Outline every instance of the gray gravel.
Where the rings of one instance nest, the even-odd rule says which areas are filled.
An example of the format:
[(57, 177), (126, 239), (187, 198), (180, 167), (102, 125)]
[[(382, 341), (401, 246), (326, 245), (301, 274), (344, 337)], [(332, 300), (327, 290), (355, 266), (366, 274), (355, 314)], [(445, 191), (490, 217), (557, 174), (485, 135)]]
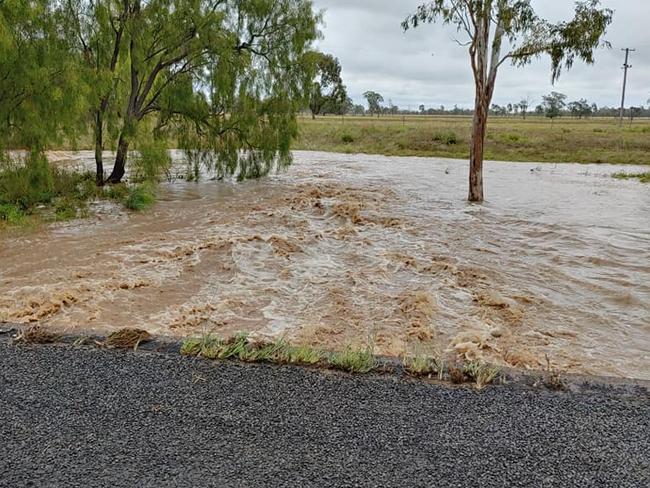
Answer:
[(604, 388), (597, 393), (583, 394), (536, 391), (517, 385), (489, 388), (483, 392), (401, 380), (390, 376), (357, 377), (298, 368), (209, 362), (165, 354), (120, 352), (62, 346), (14, 346), (0, 342), (0, 487), (221, 487), (396, 486), (485, 487), (498, 486), (650, 487), (650, 402), (646, 390), (624, 395)]

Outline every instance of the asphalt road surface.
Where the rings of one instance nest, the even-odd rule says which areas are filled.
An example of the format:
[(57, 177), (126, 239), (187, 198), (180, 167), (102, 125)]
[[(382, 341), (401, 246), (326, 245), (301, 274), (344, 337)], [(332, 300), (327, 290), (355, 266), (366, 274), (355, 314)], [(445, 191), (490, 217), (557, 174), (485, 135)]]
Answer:
[(65, 346), (14, 346), (0, 342), (0, 486), (16, 488), (25, 486), (46, 487), (345, 487), (349, 486), (396, 487), (552, 487), (650, 487), (650, 401), (646, 388), (630, 389), (626, 394), (605, 388), (582, 394), (536, 390), (519, 385), (493, 387), (483, 391), (407, 381), (388, 376), (358, 377), (298, 368), (209, 362), (170, 354), (120, 352)]

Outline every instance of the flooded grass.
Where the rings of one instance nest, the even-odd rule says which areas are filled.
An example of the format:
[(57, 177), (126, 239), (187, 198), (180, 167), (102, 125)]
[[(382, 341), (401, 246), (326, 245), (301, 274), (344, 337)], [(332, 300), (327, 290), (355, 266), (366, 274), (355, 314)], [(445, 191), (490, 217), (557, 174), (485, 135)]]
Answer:
[(155, 189), (153, 185), (145, 183), (133, 186), (128, 189), (128, 192), (124, 202), (125, 207), (131, 210), (138, 211), (142, 211), (151, 207), (156, 201)]
[(98, 187), (95, 182), (95, 176), (90, 172), (79, 172), (58, 167), (48, 162), (44, 155), (30, 154), (24, 159), (5, 159), (0, 162), (0, 229), (35, 226), (40, 222), (62, 222), (91, 216), (87, 205), (92, 201), (109, 200), (117, 202), (132, 210), (139, 211), (152, 207), (156, 200), (154, 185), (146, 182), (131, 186), (124, 184), (102, 187)]
[(650, 172), (636, 173), (632, 173), (621, 172), (613, 174), (613, 177), (617, 179), (625, 180), (638, 179), (642, 183), (650, 183)]

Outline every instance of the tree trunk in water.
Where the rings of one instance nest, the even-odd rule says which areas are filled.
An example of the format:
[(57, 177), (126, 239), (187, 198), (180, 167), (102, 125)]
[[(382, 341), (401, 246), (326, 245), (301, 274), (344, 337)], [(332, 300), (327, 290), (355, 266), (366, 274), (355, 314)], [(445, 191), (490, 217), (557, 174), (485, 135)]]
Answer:
[(96, 173), (96, 184), (101, 187), (104, 183), (103, 154), (103, 120), (101, 111), (96, 111), (95, 130), (95, 151)]
[(119, 138), (118, 147), (116, 155), (115, 162), (112, 172), (106, 182), (112, 184), (120, 183), (123, 176), (124, 176), (129, 144), (127, 137), (122, 133)]
[(477, 102), (473, 123), (470, 156), (469, 187), (468, 201), (473, 202), (481, 202), (484, 200), (483, 187), (483, 171), (484, 145), (486, 132), (487, 112), (487, 108)]

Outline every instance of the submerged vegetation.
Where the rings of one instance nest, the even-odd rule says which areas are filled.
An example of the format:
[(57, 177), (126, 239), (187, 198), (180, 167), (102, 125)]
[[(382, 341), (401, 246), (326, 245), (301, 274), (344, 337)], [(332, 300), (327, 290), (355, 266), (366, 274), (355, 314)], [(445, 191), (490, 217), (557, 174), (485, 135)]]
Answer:
[(630, 173), (622, 172), (614, 174), (613, 177), (617, 179), (629, 180), (630, 179), (638, 179), (642, 183), (650, 183), (650, 170), (649, 172), (637, 173)]
[(112, 200), (121, 204), (126, 208), (137, 211), (150, 207), (156, 200), (154, 184), (148, 181), (130, 186), (123, 184), (105, 187), (96, 186), (94, 175), (90, 173), (80, 173), (59, 168), (50, 164), (42, 153), (31, 153), (23, 160), (5, 159), (0, 162), (0, 227), (23, 225), (39, 221), (63, 221), (88, 216), (88, 202), (95, 200)]

